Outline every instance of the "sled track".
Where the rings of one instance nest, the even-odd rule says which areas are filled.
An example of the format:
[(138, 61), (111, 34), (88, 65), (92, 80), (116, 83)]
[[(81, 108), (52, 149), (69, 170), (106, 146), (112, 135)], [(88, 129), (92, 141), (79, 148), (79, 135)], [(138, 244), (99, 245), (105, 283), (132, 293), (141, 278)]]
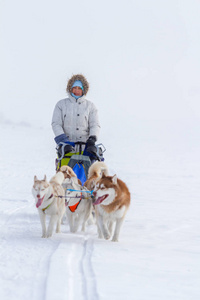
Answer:
[(93, 244), (93, 238), (89, 235), (71, 234), (67, 234), (67, 237), (62, 241), (60, 243), (58, 247), (53, 254), (50, 260), (49, 272), (46, 284), (46, 300), (51, 300), (56, 299), (52, 297), (53, 294), (55, 298), (55, 288), (58, 287), (56, 293), (56, 298), (60, 300), (77, 300), (75, 299), (84, 300), (99, 300), (99, 298), (97, 290), (96, 279), (92, 264)]
[(83, 291), (84, 299), (87, 300), (98, 300), (99, 298), (98, 294), (97, 289), (96, 279), (92, 264), (93, 245), (93, 241), (91, 237), (87, 237), (84, 242), (83, 247), (83, 252), (81, 262), (81, 267), (80, 265), (82, 275), (83, 287)]

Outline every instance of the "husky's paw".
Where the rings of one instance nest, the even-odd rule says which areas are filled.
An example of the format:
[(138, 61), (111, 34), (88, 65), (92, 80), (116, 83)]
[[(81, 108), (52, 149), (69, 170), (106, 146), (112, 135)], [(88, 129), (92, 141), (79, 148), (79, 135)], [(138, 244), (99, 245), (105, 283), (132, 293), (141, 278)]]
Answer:
[(110, 239), (110, 234), (108, 232), (104, 232), (104, 237), (106, 240)]
[(48, 238), (52, 237), (52, 233), (48, 233), (46, 237)]
[(118, 242), (119, 241), (118, 238), (113, 237), (112, 240), (112, 242)]
[(46, 234), (42, 234), (41, 238), (46, 238)]
[(84, 232), (85, 232), (86, 228), (86, 224), (84, 223), (82, 226), (81, 231)]
[(78, 227), (76, 226), (72, 226), (70, 229), (71, 233), (76, 233), (78, 229)]

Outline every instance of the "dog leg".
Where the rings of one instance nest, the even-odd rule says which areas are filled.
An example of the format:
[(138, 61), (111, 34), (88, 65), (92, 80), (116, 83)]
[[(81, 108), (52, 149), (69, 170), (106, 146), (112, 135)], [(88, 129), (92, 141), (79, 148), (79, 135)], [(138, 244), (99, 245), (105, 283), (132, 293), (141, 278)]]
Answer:
[(101, 230), (98, 224), (98, 221), (97, 223), (97, 227), (98, 237), (99, 239), (103, 239), (103, 235)]
[(108, 228), (110, 235), (111, 237), (113, 233), (113, 231), (114, 221), (112, 220), (111, 219), (108, 223)]
[(116, 220), (116, 224), (114, 234), (112, 240), (114, 242), (118, 242), (118, 239), (120, 231), (124, 218), (121, 218)]
[(75, 232), (73, 231), (74, 229), (73, 230), (74, 226), (74, 215), (73, 217), (72, 213), (68, 212), (70, 213), (67, 213), (69, 223), (70, 231), (71, 232)]
[(62, 224), (66, 223), (64, 222), (67, 221), (67, 217), (66, 212), (65, 212), (62, 217), (61, 224)]
[(82, 223), (82, 226), (81, 231), (84, 232), (85, 232), (86, 227), (86, 223), (87, 219), (86, 220), (84, 219)]
[(42, 238), (45, 238), (46, 236), (46, 216), (43, 211), (42, 212), (39, 208), (38, 211), (39, 215), (42, 228)]
[(86, 212), (82, 219), (82, 226), (81, 231), (85, 232), (86, 227), (86, 223), (89, 217), (88, 213)]
[(61, 222), (62, 218), (63, 217), (59, 216), (57, 221), (56, 232), (56, 233), (60, 233), (61, 231)]
[(59, 212), (59, 215), (61, 220), (61, 224), (64, 224), (64, 218), (65, 220), (67, 216), (66, 215), (66, 210), (64, 205), (63, 210), (62, 208)]
[(58, 217), (56, 216), (58, 215), (52, 215), (50, 219), (48, 228), (47, 233), (47, 237), (51, 237), (53, 232), (54, 226)]
[(103, 239), (103, 235), (99, 224), (100, 220), (99, 219), (101, 218), (99, 213), (98, 210), (99, 209), (95, 209), (96, 222), (97, 228), (98, 237), (99, 239)]
[(96, 224), (96, 221), (95, 214), (92, 210), (90, 214), (90, 215), (87, 221), (87, 224), (90, 225)]
[(86, 211), (83, 218), (82, 227), (82, 231), (85, 232), (86, 224), (89, 219), (91, 215), (91, 209), (92, 209), (91, 205), (87, 205), (89, 206), (86, 208)]
[(72, 217), (71, 220), (72, 218), (71, 228), (71, 232), (74, 233), (76, 232), (76, 217), (75, 213), (73, 213)]
[(97, 230), (98, 238), (101, 239), (103, 238), (103, 235), (101, 229), (99, 225), (99, 217), (100, 219), (99, 213), (97, 209), (95, 209), (95, 215)]
[(64, 214), (66, 213), (65, 206), (63, 206), (63, 208), (59, 211), (58, 218), (57, 222), (56, 233), (60, 233), (61, 231), (61, 226)]
[(107, 223), (102, 216), (99, 216), (99, 226), (104, 238), (107, 240), (110, 238), (110, 235), (107, 228)]
[(85, 231), (87, 222), (90, 216), (90, 211), (87, 211), (83, 217), (82, 224), (82, 229), (81, 229), (84, 233)]
[(81, 223), (82, 218), (83, 217), (79, 215), (75, 213), (74, 212), (73, 219), (73, 233), (77, 232), (78, 229)]

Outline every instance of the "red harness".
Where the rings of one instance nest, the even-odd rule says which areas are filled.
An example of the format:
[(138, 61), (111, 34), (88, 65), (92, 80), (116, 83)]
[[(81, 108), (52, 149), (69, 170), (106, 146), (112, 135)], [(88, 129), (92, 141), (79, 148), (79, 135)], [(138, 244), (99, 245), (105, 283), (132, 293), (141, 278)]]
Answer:
[(82, 192), (80, 198), (80, 199), (76, 204), (72, 205), (69, 206), (68, 204), (68, 207), (71, 212), (75, 212), (82, 199)]
[(68, 207), (71, 212), (75, 212), (77, 208), (81, 201), (81, 199), (79, 202), (74, 205), (70, 206), (68, 206)]

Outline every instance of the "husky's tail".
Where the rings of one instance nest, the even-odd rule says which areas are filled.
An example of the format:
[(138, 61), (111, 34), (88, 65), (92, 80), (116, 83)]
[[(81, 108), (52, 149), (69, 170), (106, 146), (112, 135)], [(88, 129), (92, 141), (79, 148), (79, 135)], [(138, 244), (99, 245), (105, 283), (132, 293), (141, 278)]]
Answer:
[(58, 172), (51, 178), (50, 183), (55, 183), (61, 185), (62, 185), (63, 182), (65, 178), (63, 172), (60, 171)]
[(107, 165), (103, 162), (96, 161), (96, 162), (91, 165), (88, 171), (88, 179), (89, 179), (93, 176), (100, 177), (104, 174), (106, 176), (108, 176), (108, 169)]
[(68, 165), (64, 165), (58, 170), (64, 173), (66, 173), (66, 175), (69, 175), (71, 177), (77, 177), (77, 176), (71, 167), (67, 166)]

